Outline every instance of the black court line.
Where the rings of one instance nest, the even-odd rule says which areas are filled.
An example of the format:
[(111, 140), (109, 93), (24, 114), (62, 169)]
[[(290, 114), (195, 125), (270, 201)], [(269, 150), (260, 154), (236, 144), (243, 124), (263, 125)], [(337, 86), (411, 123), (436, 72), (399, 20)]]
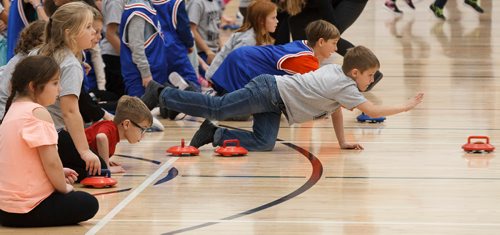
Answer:
[(182, 175), (182, 177), (192, 177), (211, 178), (216, 178), (220, 177), (221, 178), (307, 178), (304, 176), (257, 176), (247, 175), (249, 176), (241, 175)]
[(99, 193), (91, 194), (94, 196), (102, 195), (111, 194), (123, 192), (129, 191), (133, 188), (124, 188), (126, 189), (122, 189), (111, 191), (110, 191)]
[(331, 179), (384, 179), (405, 180), (500, 180), (500, 178), (475, 178), (455, 177), (368, 177), (356, 176), (346, 177), (328, 176), (324, 178)]
[(112, 156), (117, 156), (121, 157), (135, 159), (149, 162), (159, 165), (162, 163), (160, 161), (148, 159), (140, 157), (131, 156), (129, 155), (119, 154), (115, 154)]
[[(323, 171), (323, 167), (321, 162), (313, 154), (306, 150), (300, 147), (290, 143), (282, 143), (285, 145), (297, 151), (307, 158), (311, 164), (312, 168), (312, 173), (308, 180), (300, 187), (291, 193), (280, 198), (260, 206), (237, 214), (227, 217), (220, 219), (223, 220), (231, 220), (248, 215), (261, 211), (274, 206), (278, 205), (291, 199), (307, 191), (318, 182), (321, 178)], [(209, 222), (189, 227), (172, 231), (171, 232), (163, 233), (165, 235), (172, 234), (176, 234), (189, 231), (195, 230), (220, 223), (221, 222)]]

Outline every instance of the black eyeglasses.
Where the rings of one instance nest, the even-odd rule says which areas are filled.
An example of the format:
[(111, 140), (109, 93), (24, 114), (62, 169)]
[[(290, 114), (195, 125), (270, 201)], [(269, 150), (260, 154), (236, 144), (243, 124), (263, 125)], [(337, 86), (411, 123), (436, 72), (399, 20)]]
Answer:
[(141, 134), (144, 134), (147, 130), (148, 128), (141, 127), (140, 125), (135, 122), (131, 120), (129, 120), (132, 124), (141, 130)]

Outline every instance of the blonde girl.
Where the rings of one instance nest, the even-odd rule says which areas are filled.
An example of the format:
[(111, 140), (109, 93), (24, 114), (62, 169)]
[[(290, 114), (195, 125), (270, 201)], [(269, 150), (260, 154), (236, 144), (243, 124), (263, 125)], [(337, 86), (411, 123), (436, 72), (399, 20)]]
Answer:
[(207, 79), (210, 79), (230, 52), (237, 48), (244, 46), (267, 45), (274, 44), (274, 39), (269, 35), (275, 31), (278, 23), (277, 16), (277, 6), (269, 0), (255, 0), (248, 6), (247, 13), (242, 26), (230, 37), (221, 50), (216, 56), (210, 66), (205, 75)]
[(24, 59), (17, 64), (12, 75), (11, 86), (11, 94), (7, 102), (6, 113), (0, 126), (0, 222), (1, 226), (28, 227), (57, 226), (75, 224), (92, 218), (98, 210), (98, 202), (95, 197), (85, 192), (74, 192), (72, 184), (77, 178), (77, 174), (73, 169), (63, 168), (57, 150), (57, 133), (49, 113), (44, 107), (53, 104), (60, 91), (59, 83), (60, 71), (59, 66), (53, 58), (44, 56), (31, 56)]
[(55, 104), (48, 107), (59, 135), (70, 135), (80, 156), (75, 164), (70, 164), (65, 160), (76, 156), (65, 156), (61, 153), (59, 153), (64, 166), (74, 168), (81, 177), (85, 177), (87, 173), (92, 174), (100, 173), (101, 167), (101, 162), (97, 155), (92, 152), (89, 148), (84, 131), (84, 124), (80, 109), (85, 109), (86, 107), (79, 105), (79, 99), (81, 92), (83, 79), (82, 56), (82, 51), (93, 46), (92, 42), (96, 33), (93, 27), (93, 14), (90, 6), (82, 2), (73, 2), (62, 5), (58, 8), (50, 18), (47, 24), (45, 32), (45, 42), (38, 52), (39, 55), (50, 56), (59, 64), (61, 71), (61, 92)]

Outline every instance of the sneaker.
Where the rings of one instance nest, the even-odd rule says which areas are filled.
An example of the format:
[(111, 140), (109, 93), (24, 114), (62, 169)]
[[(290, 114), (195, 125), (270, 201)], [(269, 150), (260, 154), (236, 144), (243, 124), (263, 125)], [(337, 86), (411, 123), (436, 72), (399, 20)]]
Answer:
[(429, 7), (433, 12), (435, 16), (443, 20), (445, 20), (445, 17), (443, 13), (443, 8), (441, 8), (437, 6), (434, 5), (436, 4), (431, 4)]
[(198, 148), (202, 146), (213, 142), (214, 141), (213, 137), (218, 127), (213, 124), (210, 120), (206, 119), (205, 120), (201, 125), (197, 132), (194, 135), (189, 145)]
[(145, 103), (147, 107), (151, 110), (157, 106), (159, 102), (159, 91), (160, 91), (165, 87), (153, 80), (151, 80), (148, 84), (145, 90), (145, 92), (141, 97), (140, 99)]
[(412, 1), (413, 0), (405, 0), (405, 1), (410, 8), (415, 9), (415, 7)]
[(163, 125), (157, 118), (153, 117), (153, 121), (151, 126), (152, 127), (148, 128), (148, 132), (162, 132), (164, 131), (164, 127)]
[(383, 73), (382, 73), (379, 71), (377, 71), (374, 75), (374, 81), (369, 85), (365, 91), (366, 92), (371, 90), (383, 77)]
[(395, 2), (390, 1), (386, 1), (384, 4), (386, 9), (387, 9), (392, 12), (396, 14), (402, 14), (403, 12), (399, 9), (395, 3)]
[(171, 72), (168, 78), (168, 79), (170, 83), (171, 84), (176, 87), (180, 90), (184, 90), (189, 87), (189, 84), (185, 81), (183, 77), (176, 72)]
[(484, 10), (478, 5), (477, 0), (464, 0), (464, 3), (469, 6), (473, 8), (476, 11), (480, 13), (484, 13)]

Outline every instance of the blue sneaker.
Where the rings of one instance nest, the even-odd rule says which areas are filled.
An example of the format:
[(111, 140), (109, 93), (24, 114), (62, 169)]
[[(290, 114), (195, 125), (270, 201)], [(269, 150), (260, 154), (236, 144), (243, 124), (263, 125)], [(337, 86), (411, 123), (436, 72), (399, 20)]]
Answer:
[(377, 123), (384, 122), (386, 119), (386, 117), (373, 118), (363, 113), (357, 117), (357, 121), (360, 122), (362, 122)]

